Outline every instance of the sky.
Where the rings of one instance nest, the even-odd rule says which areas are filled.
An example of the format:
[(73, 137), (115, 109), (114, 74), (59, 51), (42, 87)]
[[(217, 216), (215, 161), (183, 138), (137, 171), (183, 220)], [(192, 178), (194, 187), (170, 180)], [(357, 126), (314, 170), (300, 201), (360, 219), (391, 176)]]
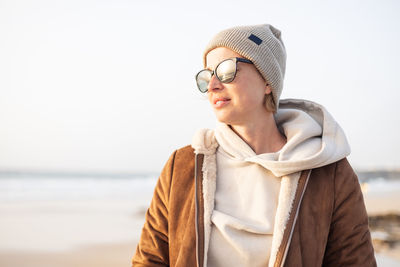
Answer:
[(324, 105), (345, 131), (352, 150), (349, 160), (355, 169), (400, 168), (400, 158), (396, 155), (400, 148), (399, 90), (400, 38), (400, 1), (368, 1), (354, 0), (318, 1), (240, 1), (234, 0), (206, 1), (110, 1), (0, 0), (0, 171), (151, 172), (159, 172), (174, 149), (190, 144), (195, 131), (202, 128), (214, 128), (216, 119), (205, 97), (199, 93), (193, 77), (202, 67), (202, 52), (209, 40), (219, 31), (233, 26), (269, 23), (281, 30), (287, 53), (286, 73), (282, 98), (298, 98), (311, 100)]

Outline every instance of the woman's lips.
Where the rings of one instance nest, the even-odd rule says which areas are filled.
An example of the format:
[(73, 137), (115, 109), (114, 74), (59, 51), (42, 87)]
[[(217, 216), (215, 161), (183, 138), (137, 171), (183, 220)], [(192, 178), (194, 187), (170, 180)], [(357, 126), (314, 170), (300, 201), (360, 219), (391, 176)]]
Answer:
[(226, 105), (230, 102), (230, 99), (226, 98), (217, 98), (212, 102), (214, 103), (214, 107), (216, 108), (220, 108)]

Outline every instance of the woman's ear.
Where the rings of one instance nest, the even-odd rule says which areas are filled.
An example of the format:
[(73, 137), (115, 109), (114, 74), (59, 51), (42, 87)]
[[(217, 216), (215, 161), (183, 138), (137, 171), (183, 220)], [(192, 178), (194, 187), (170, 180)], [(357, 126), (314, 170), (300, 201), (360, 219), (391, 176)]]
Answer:
[(266, 84), (265, 89), (265, 94), (270, 94), (272, 91), (271, 86), (268, 84)]

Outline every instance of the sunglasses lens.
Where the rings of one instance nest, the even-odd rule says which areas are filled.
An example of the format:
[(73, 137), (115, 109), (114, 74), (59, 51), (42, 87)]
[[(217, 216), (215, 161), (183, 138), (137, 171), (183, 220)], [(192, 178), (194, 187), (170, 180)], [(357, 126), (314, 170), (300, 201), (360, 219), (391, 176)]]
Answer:
[(210, 81), (212, 76), (212, 72), (208, 70), (201, 70), (196, 76), (196, 82), (199, 89), (202, 93), (204, 93), (208, 91), (208, 85)]
[[(215, 70), (215, 73), (220, 82), (225, 83), (229, 83), (233, 81), (235, 77), (237, 68), (236, 65), (236, 60), (233, 58), (222, 61), (220, 64), (219, 63)], [(205, 69), (201, 71), (196, 75), (196, 81), (198, 88), (202, 93), (206, 93), (208, 90), (208, 86), (213, 74), (213, 71)]]
[(216, 69), (216, 74), (219, 80), (223, 83), (227, 83), (232, 82), (235, 77), (236, 71), (236, 62), (232, 59), (227, 59), (219, 64)]

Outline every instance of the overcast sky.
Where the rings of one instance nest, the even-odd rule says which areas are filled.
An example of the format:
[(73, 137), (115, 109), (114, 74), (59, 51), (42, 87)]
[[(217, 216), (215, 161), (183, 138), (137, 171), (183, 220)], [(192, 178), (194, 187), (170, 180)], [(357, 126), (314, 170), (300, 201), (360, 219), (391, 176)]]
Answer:
[(0, 0), (0, 170), (29, 170), (119, 172), (159, 172), (169, 156), (175, 149), (189, 144), (196, 129), (215, 127), (215, 117), (205, 98), (197, 91), (193, 76), (202, 66), (202, 51), (214, 33), (231, 26), (269, 23), (280, 29), (287, 51), (287, 68), (282, 98), (304, 98), (323, 104), (344, 129), (352, 148), (350, 160), (354, 168), (400, 167), (399, 117), (400, 1), (252, 1), (182, 1), (108, 1)]

